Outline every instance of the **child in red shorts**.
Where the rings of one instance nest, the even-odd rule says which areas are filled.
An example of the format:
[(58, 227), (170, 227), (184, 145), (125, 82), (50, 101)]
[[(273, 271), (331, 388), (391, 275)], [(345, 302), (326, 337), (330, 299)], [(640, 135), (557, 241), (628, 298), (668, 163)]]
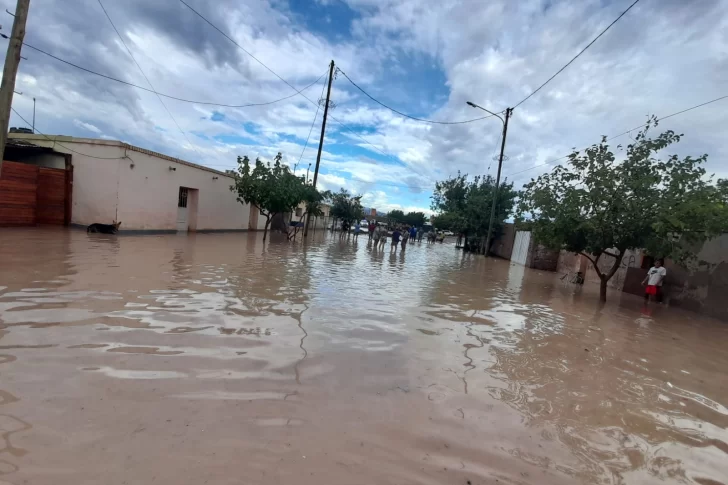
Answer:
[(666, 270), (662, 265), (662, 260), (656, 260), (653, 267), (648, 272), (646, 277), (642, 282), (643, 287), (646, 283), (647, 285), (645, 291), (645, 301), (648, 301), (651, 295), (660, 303), (662, 298), (661, 290), (664, 279), (666, 275)]

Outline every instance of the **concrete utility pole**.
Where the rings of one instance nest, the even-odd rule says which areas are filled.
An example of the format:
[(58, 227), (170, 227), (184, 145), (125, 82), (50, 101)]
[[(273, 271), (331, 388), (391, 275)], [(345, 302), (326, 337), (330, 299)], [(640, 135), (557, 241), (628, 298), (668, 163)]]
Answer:
[[(313, 187), (316, 188), (322, 150), (324, 141), (328, 110), (332, 83), (335, 64), (333, 59), (330, 64), (330, 68), (326, 100), (325, 104), (320, 138), (313, 180)], [(304, 232), (304, 238), (308, 236), (308, 231), (311, 219), (311, 213), (308, 211)]]
[(18, 0), (17, 3), (11, 35), (9, 39), (2, 79), (0, 86), (0, 173), (2, 169), (2, 161), (6, 144), (9, 125), (9, 121), (15, 82), (21, 54), (21, 47), (24, 39), (26, 22), (28, 13), (30, 0)]

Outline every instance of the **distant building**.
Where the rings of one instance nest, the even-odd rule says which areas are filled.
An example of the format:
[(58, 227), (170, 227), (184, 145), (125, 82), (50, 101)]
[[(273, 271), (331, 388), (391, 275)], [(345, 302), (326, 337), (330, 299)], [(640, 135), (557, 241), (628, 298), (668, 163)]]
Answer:
[(121, 142), (111, 140), (39, 135), (24, 133), (10, 133), (0, 179), (0, 225), (69, 224), (84, 226), (93, 223), (110, 223), (115, 220), (122, 222), (121, 230), (166, 232), (252, 230), (262, 229), (265, 222), (259, 211), (237, 201), (236, 194), (230, 191), (233, 178), (226, 173)]

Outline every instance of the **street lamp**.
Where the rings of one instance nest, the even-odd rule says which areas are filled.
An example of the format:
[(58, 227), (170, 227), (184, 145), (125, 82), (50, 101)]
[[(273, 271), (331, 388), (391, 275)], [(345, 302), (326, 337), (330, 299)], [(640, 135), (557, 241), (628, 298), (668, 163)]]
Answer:
[(480, 109), (500, 119), (503, 124), (502, 140), (498, 162), (498, 167), (496, 181), (493, 193), (493, 198), (491, 206), (491, 212), (487, 235), (485, 253), (487, 257), (490, 246), (490, 241), (494, 224), (495, 212), (498, 191), (505, 146), (508, 124), (508, 122), (513, 110), (512, 108), (507, 108), (505, 111), (505, 120), (500, 115), (467, 100), (467, 104), (472, 107)]

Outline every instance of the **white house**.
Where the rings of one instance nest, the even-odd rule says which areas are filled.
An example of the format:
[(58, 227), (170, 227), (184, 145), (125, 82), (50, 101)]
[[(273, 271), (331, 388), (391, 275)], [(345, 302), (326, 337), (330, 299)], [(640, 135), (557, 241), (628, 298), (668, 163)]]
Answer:
[[(19, 133), (11, 133), (5, 155), (5, 162), (0, 178), (0, 224), (3, 224), (2, 211), (3, 200), (27, 205), (12, 207), (8, 214), (35, 214), (21, 219), (38, 221), (43, 211), (41, 180), (58, 174), (58, 196), (65, 200), (53, 202), (60, 212), (65, 211), (65, 223), (80, 225), (118, 221), (122, 223), (121, 230), (166, 232), (185, 231), (211, 231), (256, 230), (263, 228), (265, 220), (248, 205), (239, 203), (230, 188), (233, 179), (223, 172), (117, 141)], [(27, 203), (10, 191), (24, 190), (29, 195), (34, 186), (38, 197), (26, 197)], [(60, 188), (66, 178), (65, 192)], [(37, 167), (35, 176), (30, 165)]]

